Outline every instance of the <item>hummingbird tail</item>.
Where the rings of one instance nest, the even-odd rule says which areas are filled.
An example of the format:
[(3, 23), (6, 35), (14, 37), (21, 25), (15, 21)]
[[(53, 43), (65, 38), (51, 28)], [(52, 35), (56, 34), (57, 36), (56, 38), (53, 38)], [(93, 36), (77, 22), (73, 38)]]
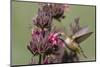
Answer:
[(84, 53), (84, 52), (80, 46), (79, 47), (81, 52), (80, 52), (83, 56), (84, 58), (88, 58), (87, 57)]

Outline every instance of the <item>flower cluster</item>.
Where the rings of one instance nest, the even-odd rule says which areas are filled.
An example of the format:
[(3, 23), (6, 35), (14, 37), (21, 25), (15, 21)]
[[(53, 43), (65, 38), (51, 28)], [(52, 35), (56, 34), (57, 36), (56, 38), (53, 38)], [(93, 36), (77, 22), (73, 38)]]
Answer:
[(38, 27), (43, 28), (41, 29), (47, 28), (51, 28), (53, 18), (59, 21), (61, 21), (61, 18), (65, 18), (64, 13), (65, 9), (69, 7), (67, 5), (59, 4), (44, 4), (46, 5), (42, 4), (44, 5), (38, 9), (38, 13), (34, 19), (33, 17), (33, 24), (37, 26)]
[(43, 53), (44, 52), (48, 49), (49, 46), (50, 48), (50, 45), (47, 41), (47, 36), (43, 37), (42, 32), (41, 30), (37, 29), (35, 30), (33, 30), (32, 33), (32, 41), (31, 39), (29, 46), (28, 44), (28, 49), (30, 49), (30, 50), (34, 55)]
[(51, 14), (50, 14), (39, 9), (38, 12), (38, 16), (37, 14), (36, 18), (33, 19), (34, 26), (35, 24), (36, 26), (41, 28), (42, 29), (46, 28), (50, 28), (52, 23), (52, 19)]
[[(58, 53), (57, 53), (59, 49), (64, 48), (62, 47), (64, 43), (63, 42), (60, 38), (59, 39), (60, 34), (59, 32), (55, 32), (51, 31), (52, 29), (52, 21), (53, 19), (60, 20), (60, 18), (64, 18), (65, 17), (64, 14), (65, 9), (65, 5), (59, 4), (42, 4), (42, 5), (38, 10), (38, 12), (35, 18), (33, 18), (33, 24), (37, 26), (37, 27), (35, 30), (33, 27), (32, 32), (32, 39), (27, 47), (31, 53), (35, 56), (37, 55), (41, 56), (39, 58), (39, 64), (43, 64), (42, 63), (44, 64), (48, 62), (49, 63), (53, 63), (52, 58), (53, 60), (52, 55), (60, 54)], [(42, 59), (43, 58), (42, 60), (41, 58), (42, 54), (43, 55)], [(54, 59), (56, 59), (55, 57)], [(47, 60), (48, 59), (50, 60)]]
[(64, 14), (65, 10), (67, 11), (69, 7), (68, 5), (62, 4), (45, 4), (44, 6), (44, 3), (41, 9), (42, 10), (45, 12), (49, 13), (50, 15), (51, 13), (52, 18), (57, 19), (55, 20), (61, 21), (61, 18), (65, 18)]

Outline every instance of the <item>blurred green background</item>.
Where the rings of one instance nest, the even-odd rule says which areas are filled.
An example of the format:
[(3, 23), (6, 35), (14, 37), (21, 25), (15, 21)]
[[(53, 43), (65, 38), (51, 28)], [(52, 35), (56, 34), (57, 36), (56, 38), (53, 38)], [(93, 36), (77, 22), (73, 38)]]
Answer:
[[(32, 21), (32, 19), (37, 13), (38, 6), (37, 3), (27, 2), (20, 2), (12, 1), (12, 8), (11, 12), (12, 10), (11, 18), (12, 16), (12, 21), (11, 23), (12, 27), (11, 31), (12, 35), (11, 34), (12, 45), (11, 43), (12, 49), (11, 47), (12, 51), (12, 56), (11, 54), (12, 61), (12, 65), (22, 65), (26, 64), (25, 65), (30, 63), (32, 55), (28, 50), (26, 47), (29, 43), (31, 38), (31, 27), (33, 26)], [(80, 23), (82, 26), (87, 25), (88, 25), (89, 29), (94, 32), (92, 35), (83, 42), (80, 44), (83, 49), (83, 50), (88, 57), (89, 58), (84, 59), (86, 58), (81, 57), (80, 61), (90, 61), (95, 60), (95, 48), (96, 50), (95, 44), (96, 46), (95, 41), (95, 23), (96, 25), (95, 19), (96, 21), (95, 16), (95, 6), (78, 5), (69, 5), (70, 8), (69, 12), (65, 13), (66, 17), (66, 18), (62, 20), (62, 23), (57, 22), (59, 21), (53, 20), (55, 26), (57, 26), (59, 28), (65, 27), (66, 31), (67, 29), (68, 28), (70, 23), (74, 21), (75, 18), (80, 17)]]

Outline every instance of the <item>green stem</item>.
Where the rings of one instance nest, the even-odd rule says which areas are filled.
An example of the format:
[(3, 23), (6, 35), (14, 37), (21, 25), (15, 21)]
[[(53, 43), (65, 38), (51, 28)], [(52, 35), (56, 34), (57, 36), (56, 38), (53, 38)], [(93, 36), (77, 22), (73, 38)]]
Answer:
[(40, 53), (39, 56), (39, 62), (37, 63), (41, 64), (41, 61), (42, 57), (41, 59), (42, 55)]

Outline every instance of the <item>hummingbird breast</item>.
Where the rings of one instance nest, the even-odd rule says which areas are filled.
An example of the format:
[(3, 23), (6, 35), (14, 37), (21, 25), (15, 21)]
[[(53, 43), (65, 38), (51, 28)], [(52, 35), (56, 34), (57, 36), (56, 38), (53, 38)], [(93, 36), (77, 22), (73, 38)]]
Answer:
[(72, 38), (68, 38), (64, 41), (66, 42), (66, 46), (73, 51), (78, 51), (79, 52), (78, 44), (71, 39)]
[(70, 38), (66, 38), (65, 42), (68, 44), (66, 45), (68, 45), (72, 44), (72, 40)]

